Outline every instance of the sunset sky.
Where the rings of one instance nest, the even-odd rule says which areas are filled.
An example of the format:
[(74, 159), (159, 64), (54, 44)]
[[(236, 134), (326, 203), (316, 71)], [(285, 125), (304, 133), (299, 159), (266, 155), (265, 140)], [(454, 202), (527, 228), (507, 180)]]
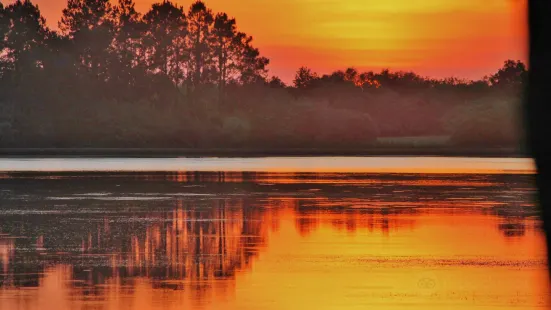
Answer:
[[(291, 81), (297, 68), (304, 65), (322, 73), (353, 66), (361, 70), (379, 70), (386, 67), (395, 70), (413, 70), (423, 75), (438, 77), (451, 76), (470, 78), (477, 78), (495, 71), (506, 58), (526, 60), (526, 42), (527, 38), (525, 22), (526, 0), (318, 0), (206, 0), (207, 5), (216, 12), (223, 11), (236, 18), (239, 29), (253, 36), (263, 55), (271, 59), (270, 72), (287, 82)], [(55, 27), (67, 0), (33, 0), (39, 6), (50, 26)], [(155, 0), (136, 0), (138, 11), (145, 12)], [(175, 2), (187, 8), (193, 0), (176, 0)]]

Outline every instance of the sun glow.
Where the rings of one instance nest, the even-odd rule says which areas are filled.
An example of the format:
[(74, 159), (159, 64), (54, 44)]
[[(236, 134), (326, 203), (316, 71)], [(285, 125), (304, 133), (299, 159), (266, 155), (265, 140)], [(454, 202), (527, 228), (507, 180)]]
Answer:
[[(414, 70), (420, 74), (438, 77), (451, 76), (477, 78), (495, 71), (505, 59), (515, 59), (526, 60), (526, 0), (391, 0), (387, 1), (373, 0), (283, 0), (279, 1), (257, 0), (228, 1), (224, 0), (206, 0), (206, 4), (216, 12), (223, 11), (236, 18), (240, 29), (253, 36), (262, 53), (271, 59), (271, 73), (282, 77), (286, 81), (290, 81), (298, 67), (306, 65), (321, 73), (351, 66), (364, 70), (378, 70), (385, 68), (400, 70)], [(66, 0), (35, 0), (48, 20), (48, 24), (55, 28)], [(145, 12), (155, 0), (136, 0), (138, 11)], [(187, 8), (192, 2), (188, 0), (176, 0), (175, 2)]]

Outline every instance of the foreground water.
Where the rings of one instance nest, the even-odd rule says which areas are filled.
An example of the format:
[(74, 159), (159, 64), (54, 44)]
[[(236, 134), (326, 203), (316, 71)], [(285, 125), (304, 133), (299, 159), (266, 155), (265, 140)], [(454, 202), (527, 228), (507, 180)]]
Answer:
[(46, 310), (93, 309), (499, 309), (545, 309), (549, 307), (549, 287), (546, 275), (544, 237), (534, 200), (533, 176), (529, 174), (496, 174), (363, 173), (203, 172), (33, 173), (5, 172), (0, 181), (0, 309), (42, 309)]

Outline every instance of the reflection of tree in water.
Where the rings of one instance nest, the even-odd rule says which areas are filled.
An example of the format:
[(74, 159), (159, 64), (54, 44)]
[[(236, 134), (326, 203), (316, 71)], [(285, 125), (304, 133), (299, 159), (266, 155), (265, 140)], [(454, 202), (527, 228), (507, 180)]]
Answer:
[(15, 249), (14, 240), (13, 238), (9, 238), (0, 234), (0, 263), (2, 264), (2, 268), (1, 270), (4, 275), (8, 272), (8, 267), (9, 261), (13, 259)]
[(503, 233), (505, 237), (521, 237), (525, 235), (526, 231), (526, 226), (523, 220), (521, 219), (519, 220), (510, 220), (504, 223), (502, 223), (498, 224), (498, 229)]
[[(176, 208), (134, 215), (127, 219), (106, 216), (101, 218), (91, 217), (64, 227), (64, 235), (60, 236), (57, 228), (62, 223), (44, 222), (47, 227), (35, 228), (34, 231), (41, 231), (43, 235), (18, 240), (3, 238), (0, 242), (1, 269), (5, 270), (0, 286), (21, 286), (23, 282), (38, 285), (39, 275), (46, 267), (63, 263), (71, 264), (74, 286), (82, 288), (84, 294), (101, 294), (102, 290), (97, 285), (106, 283), (113, 277), (125, 282), (137, 277), (146, 277), (152, 280), (154, 285), (161, 286), (172, 280), (181, 282), (171, 286), (181, 287), (186, 283), (198, 284), (215, 279), (232, 278), (237, 270), (250, 267), (253, 258), (265, 243), (269, 221), (264, 209), (251, 207), (241, 200), (211, 200), (201, 205), (193, 202), (178, 200)], [(12, 254), (14, 248), (23, 249), (16, 255)], [(40, 246), (31, 243), (31, 239), (41, 242)], [(31, 231), (32, 227), (25, 227), (21, 231)], [(67, 254), (59, 254), (60, 249), (66, 250)], [(46, 248), (43, 254), (39, 253), (42, 247)]]
[[(134, 231), (129, 239), (128, 250), (111, 256), (111, 267), (103, 271), (102, 276), (125, 278), (144, 277), (160, 281), (153, 282), (155, 286), (169, 286), (175, 288), (181, 288), (191, 283), (197, 288), (213, 279), (221, 279), (232, 278), (237, 270), (249, 267), (260, 246), (265, 243), (266, 229), (263, 219), (264, 214), (262, 210), (250, 208), (237, 201), (214, 200), (215, 207), (207, 208), (198, 208), (189, 202), (179, 202), (177, 208), (165, 214), (148, 215), (148, 220), (153, 222), (143, 230)], [(77, 271), (75, 277), (85, 276), (86, 272), (81, 273)], [(100, 279), (93, 279), (90, 284), (98, 284)], [(93, 252), (94, 248), (89, 249)]]
[(414, 208), (400, 207), (353, 207), (353, 203), (347, 205), (345, 201), (338, 205), (321, 208), (315, 202), (309, 201), (298, 202), (295, 208), (296, 212), (296, 220), (295, 224), (299, 232), (304, 236), (315, 230), (322, 224), (329, 224), (335, 229), (339, 231), (345, 230), (350, 233), (354, 233), (358, 230), (368, 230), (369, 232), (380, 231), (386, 236), (390, 231), (407, 227), (411, 229), (415, 227), (415, 220), (410, 217), (419, 214), (418, 210)]
[[(55, 215), (42, 215), (40, 220), (21, 222), (11, 229), (11, 235), (25, 235), (32, 238), (16, 239), (11, 248), (26, 249), (10, 256), (2, 266), (13, 278), (8, 282), (5, 277), (3, 285), (16, 286), (27, 285), (38, 286), (39, 276), (48, 267), (62, 264), (71, 265), (72, 286), (81, 289), (83, 294), (102, 295), (103, 290), (100, 285), (109, 283), (112, 279), (131, 285), (134, 279), (140, 277), (150, 279), (153, 287), (188, 288), (200, 289), (214, 279), (232, 279), (237, 271), (249, 268), (258, 251), (266, 244), (269, 230), (277, 230), (279, 226), (278, 212), (283, 209), (293, 210), (297, 231), (304, 236), (322, 224), (328, 224), (338, 230), (345, 229), (351, 233), (359, 229), (384, 232), (413, 225), (414, 220), (402, 216), (415, 214), (415, 210), (406, 208), (354, 208), (349, 206), (324, 209), (322, 201), (315, 199), (276, 198), (262, 199), (243, 198), (205, 199), (178, 199), (173, 206), (163, 202), (147, 202), (140, 208), (132, 209), (133, 201), (126, 206), (121, 202), (104, 202), (101, 210), (119, 209), (113, 214), (85, 214), (76, 219)], [(80, 201), (79, 206), (83, 211), (94, 208)]]
[[(533, 219), (538, 218), (539, 214), (539, 210), (532, 205), (517, 205), (515, 206), (498, 206), (491, 209), (491, 214), (492, 214), (498, 217), (499, 222), (497, 226), (498, 230), (507, 238), (518, 237), (524, 237), (530, 223), (534, 223)], [(533, 224), (537, 224), (537, 222)]]
[[(268, 231), (278, 231), (281, 210), (291, 210), (298, 234), (305, 236), (322, 226), (352, 233), (362, 230), (385, 234), (401, 229), (414, 229), (417, 215), (441, 212), (439, 208), (447, 208), (447, 212), (480, 212), (487, 209), (490, 197), (505, 207), (500, 212), (508, 211), (515, 202), (528, 200), (522, 188), (517, 195), (497, 196), (493, 194), (501, 183), (488, 177), (475, 177), (471, 180), (460, 179), (460, 184), (451, 176), (356, 176), (345, 178), (339, 175), (234, 173), (183, 173), (104, 177), (99, 181), (91, 177), (73, 184), (71, 179), (33, 180), (35, 186), (28, 186), (29, 180), (10, 180), (11, 195), (29, 195), (37, 197), (62, 196), (70, 200), (47, 202), (43, 198), (26, 202), (23, 207), (15, 200), (13, 208), (22, 211), (42, 210), (47, 206), (48, 210), (61, 213), (37, 213), (33, 215), (0, 215), (0, 232), (23, 237), (18, 239), (0, 238), (0, 286), (39, 286), (40, 274), (49, 267), (64, 265), (71, 283), (82, 295), (99, 296), (106, 294), (104, 284), (117, 283), (117, 290), (134, 290), (137, 282), (146, 279), (153, 287), (189, 290), (201, 295), (206, 293), (216, 279), (232, 279), (239, 270), (249, 269), (259, 250), (267, 244)], [(516, 220), (513, 215), (498, 215), (505, 219), (499, 228), (507, 236), (524, 234), (523, 220)], [(107, 188), (109, 200), (80, 200), (79, 195), (105, 192)], [(482, 184), (480, 188), (461, 190), (457, 188), (476, 182)], [(137, 199), (128, 201), (115, 199), (126, 196)], [(221, 281), (218, 285), (230, 285), (231, 281)], [(492, 210), (488, 216), (497, 214)]]
[[(38, 257), (37, 253), (31, 250), (33, 246), (28, 238), (17, 237), (0, 234), (0, 288), (5, 287), (37, 287), (39, 284), (39, 276), (44, 272), (44, 265), (38, 261)], [(18, 249), (22, 249), (23, 253), (18, 253)]]

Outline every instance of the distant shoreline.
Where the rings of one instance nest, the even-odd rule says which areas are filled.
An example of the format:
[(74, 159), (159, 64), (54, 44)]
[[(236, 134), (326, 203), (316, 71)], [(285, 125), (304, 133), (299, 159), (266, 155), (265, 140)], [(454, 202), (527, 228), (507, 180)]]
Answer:
[(280, 150), (274, 149), (270, 150), (264, 149), (192, 149), (170, 148), (153, 148), (149, 149), (143, 148), (0, 148), (0, 158), (19, 157), (28, 157), (32, 158), (41, 157), (121, 157), (146, 158), (201, 157), (225, 157), (230, 158), (245, 157), (303, 157), (307, 156), (326, 157), (338, 156), (345, 157), (402, 156), (425, 156), (448, 157), (493, 157), (516, 158), (531, 158), (529, 154), (510, 148), (467, 149), (457, 148), (412, 148), (384, 148), (362, 149), (289, 149)]

